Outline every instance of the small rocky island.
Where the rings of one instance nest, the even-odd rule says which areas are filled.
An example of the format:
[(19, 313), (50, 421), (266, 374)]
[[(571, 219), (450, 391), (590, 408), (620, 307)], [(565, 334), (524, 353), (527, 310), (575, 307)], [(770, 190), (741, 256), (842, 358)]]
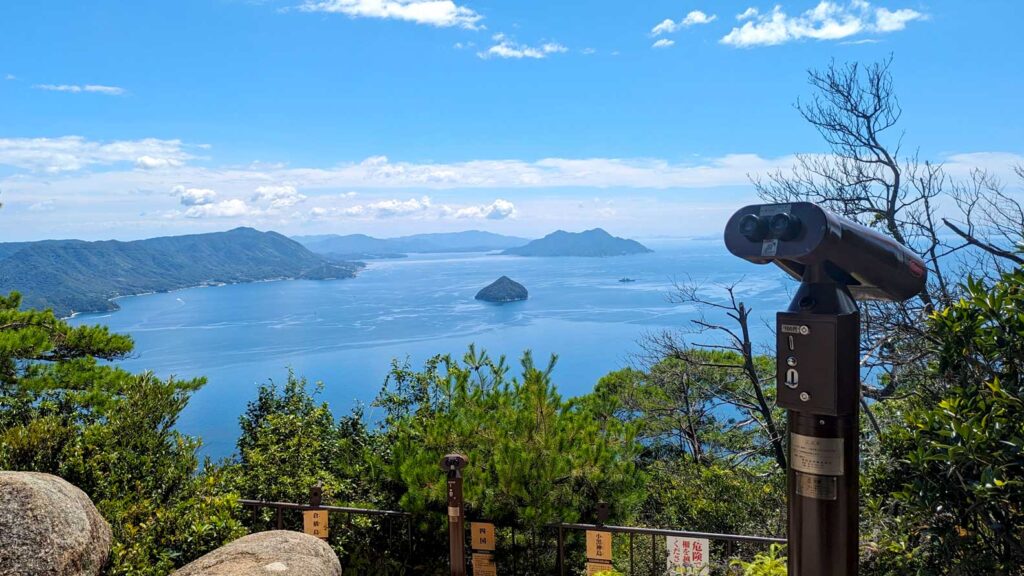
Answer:
[(489, 302), (502, 303), (526, 300), (528, 297), (528, 291), (524, 286), (512, 280), (506, 276), (502, 276), (491, 284), (482, 289), (476, 294), (475, 299)]

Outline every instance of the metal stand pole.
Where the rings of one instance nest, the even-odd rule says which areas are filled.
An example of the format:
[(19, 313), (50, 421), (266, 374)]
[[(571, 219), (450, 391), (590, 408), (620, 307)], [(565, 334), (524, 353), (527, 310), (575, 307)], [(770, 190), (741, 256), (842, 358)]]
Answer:
[(777, 315), (778, 351), (778, 404), (788, 409), (789, 457), (787, 477), (788, 489), (788, 572), (790, 576), (858, 576), (859, 400), (860, 396), (859, 349), (859, 312), (846, 287), (830, 280), (823, 270), (810, 266), (788, 311)]
[(450, 550), (450, 576), (466, 576), (465, 549), (465, 536), (462, 479), (460, 469), (465, 466), (465, 457), (459, 456), (463, 461), (459, 464), (454, 456), (448, 463), (447, 470), (448, 511)]

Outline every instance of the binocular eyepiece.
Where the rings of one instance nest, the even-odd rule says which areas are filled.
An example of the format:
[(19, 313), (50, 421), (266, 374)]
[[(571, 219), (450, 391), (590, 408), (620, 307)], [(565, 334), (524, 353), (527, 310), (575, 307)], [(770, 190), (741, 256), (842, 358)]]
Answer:
[(906, 300), (921, 292), (925, 286), (927, 272), (923, 261), (906, 247), (875, 231), (807, 202), (797, 202), (788, 204), (753, 205), (742, 208), (731, 217), (725, 231), (725, 245), (735, 255), (758, 264), (774, 263), (795, 278), (810, 281), (805, 275), (810, 271), (826, 274), (831, 280), (847, 287), (856, 300)]
[(440, 469), (446, 472), (454, 470), (454, 471), (458, 471), (464, 468), (468, 465), (468, 458), (462, 454), (452, 453), (453, 454), (448, 454), (442, 457), (439, 464)]
[(759, 242), (766, 239), (791, 240), (797, 237), (802, 229), (802, 224), (797, 216), (787, 213), (779, 213), (771, 216), (760, 216), (752, 214), (747, 214), (740, 219), (739, 226), (740, 232), (744, 237), (753, 242)]

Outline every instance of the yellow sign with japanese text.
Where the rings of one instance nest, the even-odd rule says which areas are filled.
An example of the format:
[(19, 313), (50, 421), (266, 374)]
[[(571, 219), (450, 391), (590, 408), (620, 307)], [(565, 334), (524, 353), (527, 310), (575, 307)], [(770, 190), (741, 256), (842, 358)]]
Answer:
[(587, 547), (587, 558), (590, 560), (597, 560), (612, 561), (612, 535), (610, 532), (589, 530), (586, 533)]
[(304, 533), (323, 539), (327, 539), (329, 531), (328, 518), (328, 512), (325, 510), (308, 510), (303, 512), (304, 526)]
[(494, 524), (478, 522), (470, 522), (471, 540), (471, 547), (474, 550), (489, 551), (495, 551), (495, 529)]

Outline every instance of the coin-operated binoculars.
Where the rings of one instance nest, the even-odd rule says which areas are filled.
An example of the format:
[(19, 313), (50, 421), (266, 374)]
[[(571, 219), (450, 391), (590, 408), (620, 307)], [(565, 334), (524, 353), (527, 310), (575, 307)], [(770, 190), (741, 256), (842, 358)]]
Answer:
[(461, 470), (468, 465), (468, 458), (462, 454), (452, 453), (442, 457), (439, 464), (440, 469), (446, 473), (447, 483), (450, 554), (450, 576), (465, 576), (466, 572), (465, 553), (465, 519)]
[(742, 208), (731, 217), (725, 231), (725, 244), (732, 254), (758, 264), (774, 263), (801, 282), (788, 310), (777, 314), (777, 404), (788, 410), (789, 462), (787, 475), (789, 576), (856, 576), (858, 569), (859, 404), (861, 397), (859, 357), (860, 323), (856, 300), (907, 300), (923, 290), (927, 274), (924, 262), (905, 247), (879, 233), (807, 202), (784, 204), (754, 205)]

